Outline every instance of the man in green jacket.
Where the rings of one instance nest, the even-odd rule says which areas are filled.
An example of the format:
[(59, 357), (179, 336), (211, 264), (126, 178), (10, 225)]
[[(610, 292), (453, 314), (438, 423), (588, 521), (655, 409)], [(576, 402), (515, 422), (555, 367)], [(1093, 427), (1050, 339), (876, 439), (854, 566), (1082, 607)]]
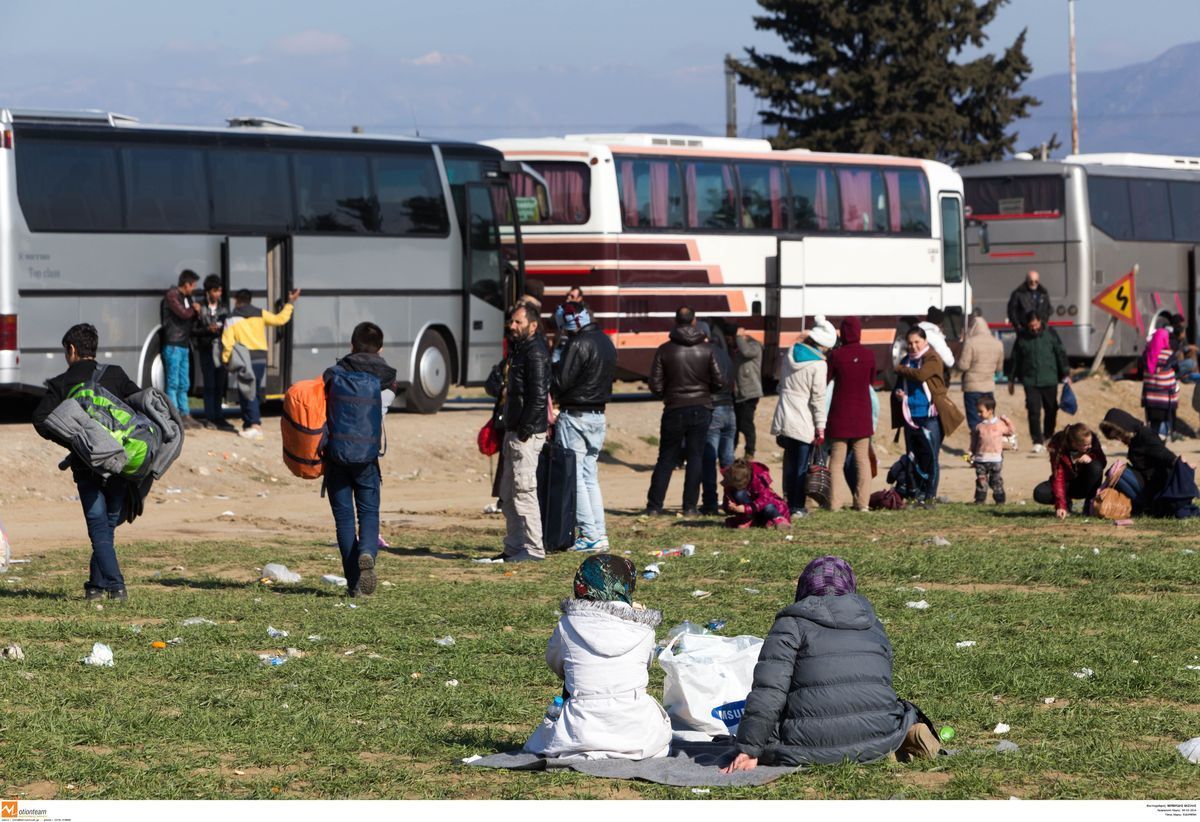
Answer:
[[(1024, 386), (1029, 428), (1034, 453), (1044, 452), (1044, 439), (1055, 432), (1058, 407), (1058, 383), (1069, 381), (1069, 368), (1065, 349), (1056, 332), (1045, 326), (1037, 313), (1026, 316), (1025, 327), (1028, 333), (1018, 336), (1014, 346), (1009, 372), (1009, 395), (1015, 394), (1015, 385), (1018, 381)], [(1040, 412), (1044, 412), (1045, 424), (1043, 429)]]

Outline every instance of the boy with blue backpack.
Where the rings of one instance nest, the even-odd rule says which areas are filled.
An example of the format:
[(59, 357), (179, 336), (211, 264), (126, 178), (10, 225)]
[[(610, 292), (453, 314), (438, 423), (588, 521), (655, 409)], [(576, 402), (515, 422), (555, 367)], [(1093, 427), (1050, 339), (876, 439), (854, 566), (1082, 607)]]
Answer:
[(327, 398), (327, 438), (323, 453), (325, 489), (329, 498), (348, 589), (351, 596), (371, 595), (377, 586), (375, 566), (379, 543), (379, 518), (381, 478), (378, 460), (384, 449), (383, 418), (396, 393), (396, 373), (379, 354), (383, 344), (383, 332), (375, 323), (363, 322), (356, 326), (351, 337), (352, 352), (323, 374)]

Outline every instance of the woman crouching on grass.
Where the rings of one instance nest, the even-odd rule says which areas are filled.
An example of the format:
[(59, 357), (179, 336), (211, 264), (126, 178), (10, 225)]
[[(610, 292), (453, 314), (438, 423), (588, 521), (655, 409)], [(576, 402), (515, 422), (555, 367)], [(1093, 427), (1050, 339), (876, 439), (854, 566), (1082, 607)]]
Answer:
[(1098, 438), (1084, 423), (1075, 423), (1054, 434), (1047, 445), (1052, 469), (1051, 477), (1034, 488), (1033, 496), (1036, 503), (1055, 506), (1055, 515), (1061, 520), (1069, 516), (1071, 500), (1084, 499), (1084, 512), (1088, 514), (1092, 498), (1099, 489), (1104, 478), (1106, 459)]
[(737, 756), (722, 772), (754, 769), (760, 761), (765, 765), (835, 764), (844, 761), (869, 762), (897, 755), (900, 760), (937, 756), (940, 746), (939, 739), (917, 707), (899, 698), (892, 687), (892, 649), (885, 631), (868, 600), (856, 593), (856, 578), (849, 564), (841, 557), (827, 556), (810, 561), (798, 580), (795, 602), (779, 613), (761, 651), (736, 740)]
[(655, 629), (663, 617), (659, 611), (632, 607), (636, 575), (633, 564), (625, 558), (602, 553), (584, 560), (574, 578), (574, 598), (560, 603), (563, 614), (549, 642), (546, 654), (547, 665), (564, 681), (563, 708), (556, 721), (547, 718), (524, 745), (525, 751), (550, 757), (643, 759), (667, 756), (671, 739), (671, 723), (658, 701), (646, 693), (649, 666), (654, 657)]

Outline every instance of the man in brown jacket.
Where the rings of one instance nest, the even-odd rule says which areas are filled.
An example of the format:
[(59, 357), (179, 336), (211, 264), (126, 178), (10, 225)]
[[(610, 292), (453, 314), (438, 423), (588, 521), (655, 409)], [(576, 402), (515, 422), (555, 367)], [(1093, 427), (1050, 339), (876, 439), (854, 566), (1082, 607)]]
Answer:
[(1004, 354), (1003, 344), (990, 332), (988, 324), (977, 311), (972, 316), (965, 341), (954, 370), (963, 374), (964, 405), (969, 432), (973, 432), (980, 421), (977, 405), (981, 399), (994, 399), (995, 383), (995, 374), (1003, 372)]

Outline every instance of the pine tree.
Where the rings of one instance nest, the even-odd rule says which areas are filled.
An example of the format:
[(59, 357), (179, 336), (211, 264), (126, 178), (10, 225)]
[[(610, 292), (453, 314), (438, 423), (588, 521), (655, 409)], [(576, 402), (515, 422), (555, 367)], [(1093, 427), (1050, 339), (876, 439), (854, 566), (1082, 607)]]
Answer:
[(777, 33), (791, 53), (781, 57), (746, 48), (746, 59), (732, 64), (741, 84), (751, 87), (767, 107), (759, 113), (764, 123), (779, 129), (773, 141), (777, 148), (803, 147), (815, 150), (897, 154), (935, 159), (959, 165), (998, 159), (1011, 150), (1017, 135), (1005, 135), (1009, 125), (1040, 103), (1019, 90), (1032, 69), (1024, 53), (1025, 31), (998, 58), (989, 54), (964, 62), (956, 60), (966, 48), (982, 48), (988, 37), (984, 30), (1006, 0), (841, 0), (757, 0), (766, 13), (753, 19), (757, 29)]

